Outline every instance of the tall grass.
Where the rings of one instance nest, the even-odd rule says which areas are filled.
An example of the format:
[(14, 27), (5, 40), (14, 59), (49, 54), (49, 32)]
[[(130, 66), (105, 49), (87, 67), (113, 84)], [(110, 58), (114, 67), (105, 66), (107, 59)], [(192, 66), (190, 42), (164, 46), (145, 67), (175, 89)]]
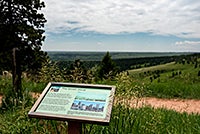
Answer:
[(0, 114), (0, 133), (5, 134), (40, 134), (61, 133), (66, 133), (67, 131), (67, 126), (65, 122), (56, 121), (50, 120), (34, 119), (30, 119), (28, 116), (28, 111), (29, 111), (31, 107), (30, 106), (23, 109), (19, 108), (14, 111), (12, 111), (10, 110)]
[(173, 81), (170, 81), (166, 82), (152, 83), (148, 86), (147, 90), (149, 94), (146, 96), (152, 96), (162, 98), (175, 98), (192, 99), (200, 99), (200, 85), (199, 83), (189, 84), (182, 82), (178, 81), (180, 82)]
[(23, 78), (23, 89), (30, 92), (34, 92), (41, 93), (44, 89), (48, 83), (49, 82), (33, 82), (28, 80), (24, 80)]
[[(91, 134), (135, 134), (133, 133), (140, 134), (152, 133), (161, 134), (169, 134), (174, 133), (178, 134), (187, 133), (194, 133), (192, 134), (200, 133), (200, 126), (199, 122), (200, 120), (200, 116), (196, 115), (189, 115), (185, 113), (181, 114), (170, 110), (160, 109), (155, 109), (148, 107), (146, 107), (138, 109), (133, 109), (121, 106), (122, 105), (118, 105), (113, 108), (112, 117), (111, 121), (109, 126), (89, 125), (86, 126), (86, 133), (90, 131), (91, 131)], [(90, 130), (91, 126), (94, 129)]]
[(3, 93), (7, 91), (5, 90), (12, 89), (12, 83), (11, 78), (7, 78), (3, 77), (0, 76), (0, 94), (4, 94)]
[[(199, 68), (194, 68), (194, 64), (187, 64), (183, 65), (183, 64), (168, 63), (168, 64), (161, 65), (152, 67), (129, 71), (132, 78), (137, 80), (137, 83), (145, 83), (145, 87), (144, 91), (147, 97), (148, 96), (163, 98), (173, 98), (194, 99), (200, 99), (200, 76), (198, 76)], [(158, 71), (156, 72), (160, 71), (159, 75), (158, 77), (158, 73), (155, 72)]]
[[(105, 126), (88, 124), (84, 125), (83, 130), (84, 134), (131, 134), (135, 133), (140, 134), (148, 133), (169, 134), (174, 133), (178, 134), (187, 133), (195, 134), (200, 133), (200, 116), (192, 114), (190, 115), (183, 113), (181, 114), (171, 110), (159, 109), (155, 109), (148, 107), (138, 109), (134, 109), (126, 107), (120, 105), (116, 105), (113, 109), (109, 126)], [(31, 133), (48, 134), (52, 133), (59, 134), (63, 134), (67, 132), (67, 122), (56, 121), (37, 119), (32, 119), (28, 118), (27, 114), (30, 108), (29, 106), (24, 109), (18, 109), (15, 111), (8, 111), (4, 113), (0, 114), (0, 133), (25, 133), (23, 134)]]

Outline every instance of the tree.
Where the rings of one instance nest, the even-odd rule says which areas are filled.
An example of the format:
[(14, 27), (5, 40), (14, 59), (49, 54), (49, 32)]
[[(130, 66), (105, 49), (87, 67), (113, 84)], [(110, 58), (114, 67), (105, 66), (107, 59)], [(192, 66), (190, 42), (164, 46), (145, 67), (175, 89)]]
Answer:
[(87, 80), (88, 76), (87, 71), (83, 65), (83, 62), (79, 59), (77, 59), (72, 65), (71, 63), (69, 70), (68, 70), (66, 75), (67, 75), (70, 81), (81, 82), (83, 82)]
[(110, 55), (108, 51), (103, 58), (101, 62), (101, 63), (99, 71), (99, 76), (101, 79), (104, 78), (106, 79), (113, 76), (117, 74), (118, 70), (116, 65), (114, 61), (112, 60)]
[(45, 7), (44, 2), (40, 2), (40, 0), (0, 0), (0, 39), (1, 45), (0, 56), (2, 57), (0, 61), (1, 67), (3, 69), (12, 70), (13, 82), (13, 89), (16, 94), (15, 98), (16, 97), (22, 97), (21, 88), (21, 79), (22, 71), (28, 71), (33, 73), (37, 72), (38, 69), (42, 67), (42, 62), (46, 60), (47, 54), (41, 50), (42, 43), (45, 38), (43, 34), (44, 30), (43, 28), (46, 21), (43, 14), (38, 11)]

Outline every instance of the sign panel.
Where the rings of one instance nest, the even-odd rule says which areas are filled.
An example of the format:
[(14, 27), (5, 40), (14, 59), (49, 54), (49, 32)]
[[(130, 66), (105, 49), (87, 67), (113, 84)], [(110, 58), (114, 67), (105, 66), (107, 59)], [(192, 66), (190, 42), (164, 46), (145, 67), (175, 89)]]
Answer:
[(53, 83), (49, 83), (40, 96), (28, 114), (29, 117), (40, 118), (50, 119), (63, 120), (77, 121), (82, 122), (94, 122), (103, 124), (108, 122), (109, 124), (112, 107), (115, 89), (115, 86), (99, 85), (85, 84), (69, 83), (65, 83), (51, 82)]

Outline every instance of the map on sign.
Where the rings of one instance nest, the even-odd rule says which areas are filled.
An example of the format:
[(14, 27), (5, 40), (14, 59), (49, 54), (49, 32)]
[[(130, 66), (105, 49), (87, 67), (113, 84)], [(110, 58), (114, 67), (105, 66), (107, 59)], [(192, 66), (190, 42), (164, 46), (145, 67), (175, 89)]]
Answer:
[(110, 117), (115, 89), (115, 86), (99, 85), (82, 84), (68, 83), (49, 83), (30, 111), (28, 115), (30, 116), (28, 117), (43, 118), (51, 119), (66, 120), (75, 120), (84, 121), (105, 123), (110, 121)]

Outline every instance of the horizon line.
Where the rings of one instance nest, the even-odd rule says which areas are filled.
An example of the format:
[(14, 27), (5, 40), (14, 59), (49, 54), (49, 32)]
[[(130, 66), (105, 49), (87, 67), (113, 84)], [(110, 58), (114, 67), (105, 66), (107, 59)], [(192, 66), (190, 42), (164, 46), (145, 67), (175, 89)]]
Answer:
[(200, 52), (190, 51), (116, 51), (110, 50), (112, 51), (105, 51), (107, 50), (104, 51), (100, 50), (102, 51), (88, 50), (43, 50), (41, 51), (48, 52), (109, 52), (114, 53), (112, 52), (116, 53), (114, 52), (119, 53), (200, 53)]

